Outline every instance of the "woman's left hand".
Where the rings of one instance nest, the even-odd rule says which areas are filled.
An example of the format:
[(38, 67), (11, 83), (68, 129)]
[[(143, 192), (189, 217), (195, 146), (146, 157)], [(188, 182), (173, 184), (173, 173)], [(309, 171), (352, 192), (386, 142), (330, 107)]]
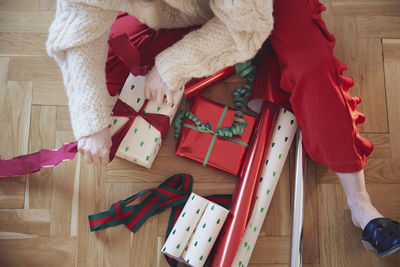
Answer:
[(155, 65), (151, 70), (150, 73), (147, 78), (145, 84), (144, 94), (146, 99), (156, 99), (157, 104), (162, 104), (166, 101), (170, 105), (174, 104), (174, 96), (175, 92), (170, 90), (161, 77)]

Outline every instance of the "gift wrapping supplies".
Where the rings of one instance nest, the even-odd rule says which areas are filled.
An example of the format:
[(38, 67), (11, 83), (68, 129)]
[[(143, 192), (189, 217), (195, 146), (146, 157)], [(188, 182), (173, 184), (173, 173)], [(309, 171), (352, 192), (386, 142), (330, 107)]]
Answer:
[(259, 234), (268, 210), (272, 198), (291, 145), (297, 129), (297, 123), (293, 114), (285, 109), (281, 109), (278, 116), (272, 135), (266, 159), (266, 163), (263, 168), (260, 178), (254, 206), (244, 234), (233, 262), (231, 266), (240, 267), (248, 265)]
[(175, 259), (188, 265), (198, 267), (204, 265), (209, 254), (228, 215), (229, 211), (222, 207), (202, 197), (192, 193), (187, 202), (167, 239), (162, 249), (163, 253)]
[(253, 136), (237, 183), (233, 195), (232, 203), (229, 214), (216, 245), (214, 256), (211, 263), (211, 267), (222, 267), (231, 266), (232, 263), (246, 228), (246, 224), (251, 213), (252, 202), (254, 195), (257, 182), (261, 174), (262, 169), (265, 163), (265, 159), (270, 138), (278, 111), (278, 106), (264, 100), (257, 123), (255, 126)]
[[(218, 137), (215, 135), (197, 129), (191, 121), (187, 119), (185, 124), (184, 124), (177, 143), (176, 150), (176, 155), (188, 158), (201, 163), (205, 166), (211, 166), (235, 175), (238, 175), (247, 152), (248, 144), (251, 138), (256, 118), (245, 113), (243, 119), (248, 123), (241, 136), (233, 136), (230, 138)], [(235, 110), (198, 96), (194, 100), (190, 110), (201, 122), (210, 124), (212, 132), (223, 127), (227, 127), (231, 126), (235, 118)]]
[[(153, 162), (157, 154), (162, 142), (162, 135), (159, 130), (150, 123), (139, 114), (134, 120), (127, 133), (121, 142), (116, 153), (117, 156), (136, 163), (147, 168), (151, 168)], [(135, 76), (130, 74), (125, 83), (120, 93), (119, 100), (125, 103), (138, 112), (142, 110), (147, 115), (152, 114), (165, 115), (169, 117), (169, 123), (171, 123), (178, 109), (183, 93), (183, 88), (179, 89), (174, 96), (174, 105), (169, 105), (166, 103), (158, 105), (155, 100), (146, 101), (144, 94), (144, 89), (146, 76)], [(119, 116), (114, 116), (111, 128), (111, 132), (113, 135), (123, 127), (131, 118)], [(146, 105), (143, 110), (144, 103)]]

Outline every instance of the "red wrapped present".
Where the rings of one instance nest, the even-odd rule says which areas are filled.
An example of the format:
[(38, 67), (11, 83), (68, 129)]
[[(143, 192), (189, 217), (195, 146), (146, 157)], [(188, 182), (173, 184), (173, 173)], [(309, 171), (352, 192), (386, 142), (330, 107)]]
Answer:
[[(256, 120), (256, 117), (245, 114), (243, 118), (247, 124), (241, 136), (223, 137), (219, 137), (214, 134), (200, 130), (191, 120), (186, 119), (177, 143), (176, 152), (177, 155), (188, 158), (201, 163), (205, 166), (212, 166), (232, 174), (238, 175), (247, 152), (248, 144), (250, 140)], [(210, 124), (210, 132), (214, 132), (223, 127), (230, 127), (235, 118), (235, 110), (228, 107), (197, 96), (194, 101), (190, 110), (201, 122)]]

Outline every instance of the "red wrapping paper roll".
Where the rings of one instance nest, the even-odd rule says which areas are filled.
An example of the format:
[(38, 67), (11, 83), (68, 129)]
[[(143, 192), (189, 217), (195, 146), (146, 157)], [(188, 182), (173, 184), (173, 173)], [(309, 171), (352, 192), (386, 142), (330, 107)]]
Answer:
[(184, 92), (185, 96), (185, 99), (188, 100), (194, 97), (199, 94), (202, 90), (231, 75), (235, 72), (235, 68), (234, 66), (230, 66), (223, 69), (212, 75), (205, 78), (195, 79), (193, 79), (186, 83)]
[(229, 214), (215, 247), (215, 252), (211, 264), (212, 267), (230, 267), (232, 263), (245, 230), (248, 218), (251, 212), (252, 204), (253, 194), (256, 189), (256, 183), (261, 173), (275, 120), (279, 110), (278, 106), (269, 102), (264, 101), (258, 121), (256, 125), (246, 158), (242, 169), (241, 174), (233, 195), (232, 206)]

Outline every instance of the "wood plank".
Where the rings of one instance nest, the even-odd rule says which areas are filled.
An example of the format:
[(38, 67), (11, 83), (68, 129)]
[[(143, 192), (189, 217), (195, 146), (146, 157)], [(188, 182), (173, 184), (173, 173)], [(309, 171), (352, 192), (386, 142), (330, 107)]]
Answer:
[(279, 237), (266, 236), (264, 237), (259, 237), (250, 260), (250, 264), (261, 263), (272, 263), (276, 264), (277, 263), (282, 264), (280, 263), (286, 264), (290, 262), (290, 237)]
[(395, 220), (400, 221), (400, 184), (367, 184), (367, 190), (370, 194), (371, 200), (374, 205), (384, 216), (392, 218)]
[[(368, 252), (362, 245), (360, 241), (361, 229), (355, 227), (352, 222), (350, 210), (347, 208), (345, 195), (340, 185), (326, 184), (320, 184), (318, 187), (318, 193), (319, 205), (318, 210), (319, 218), (321, 261), (321, 266), (364, 266), (362, 267), (383, 266), (372, 264), (375, 262), (385, 263), (385, 266), (398, 267), (398, 257), (394, 257), (385, 259), (381, 259), (374, 253)], [(388, 203), (387, 199), (383, 200), (387, 195), (398, 195), (399, 187), (389, 189), (390, 185), (386, 185), (380, 188), (375, 185), (367, 188), (370, 193), (373, 202), (379, 210)], [(395, 206), (399, 201), (397, 196), (392, 200), (396, 201), (386, 209), (392, 211), (393, 217), (398, 218), (398, 211), (394, 215)]]
[(157, 236), (158, 216), (151, 216), (142, 227), (133, 235), (131, 235), (131, 245), (130, 262), (132, 266), (157, 266), (157, 257), (154, 256), (159, 253), (157, 241)]
[[(62, 105), (63, 106), (68, 105), (68, 99), (65, 91), (64, 86), (62, 81), (33, 81), (33, 97), (32, 104), (37, 105), (54, 105), (58, 106)], [(110, 98), (108, 105), (113, 106), (117, 98)]]
[[(70, 161), (64, 162), (54, 168), (54, 175), (52, 189), (51, 221), (50, 235), (54, 236), (71, 236), (71, 223), (73, 203), (74, 190), (76, 190), (75, 185), (76, 166), (78, 162), (76, 158)], [(56, 147), (61, 147), (63, 143), (70, 142), (74, 140), (72, 132), (66, 131), (56, 131)]]
[(317, 187), (318, 206), (319, 228), (320, 259), (320, 264), (325, 267), (346, 267), (344, 249), (346, 237), (344, 236), (343, 229), (344, 220), (346, 219), (344, 215), (344, 206), (345, 208), (344, 194), (339, 184), (337, 185), (319, 184)]
[(400, 42), (387, 41), (383, 43), (384, 47), (385, 71), (387, 101), (388, 105), (388, 112), (390, 132), (390, 140), (392, 155), (395, 161), (400, 161), (400, 120), (399, 122), (400, 110), (399, 104), (400, 98), (400, 79), (398, 74), (400, 73), (400, 56), (391, 51), (398, 49), (400, 51)]
[(315, 165), (312, 161), (307, 159), (305, 177), (305, 183), (304, 192), (305, 200), (303, 232), (303, 263), (313, 263), (315, 264), (320, 262), (319, 247), (319, 235), (318, 220), (318, 216), (317, 209), (318, 211), (317, 189), (316, 180)]
[[(400, 166), (399, 161), (392, 159), (390, 136), (389, 134), (366, 134), (362, 136), (371, 141), (374, 145), (374, 149), (372, 153), (368, 158), (365, 169), (366, 183), (400, 183)], [(339, 183), (336, 174), (323, 165), (317, 164), (316, 167), (316, 175), (318, 183)]]
[(6, 158), (28, 153), (28, 145), (29, 131), (32, 94), (32, 82), (17, 82), (9, 81), (7, 87), (2, 87), (0, 93), (0, 105), (1, 109), (0, 120), (3, 129), (1, 137), (0, 152), (0, 158)]
[[(345, 264), (344, 266), (359, 266), (372, 267), (372, 257), (376, 257), (376, 255), (366, 250), (360, 241), (361, 233), (361, 229), (355, 227), (353, 223), (352, 223), (350, 210), (346, 207), (342, 212), (344, 213), (344, 219), (341, 225), (343, 227), (341, 231), (345, 237), (345, 242), (344, 247), (341, 247), (339, 253), (344, 256)], [(344, 203), (347, 200), (343, 199)], [(333, 231), (332, 235), (336, 234)]]
[(9, 67), (9, 58), (7, 57), (0, 57), (0, 81), (2, 82), (1, 87), (2, 92), (4, 89), (4, 82), (7, 82), (8, 71)]
[(48, 29), (54, 17), (54, 11), (36, 11), (31, 10), (23, 11), (18, 11), (9, 10), (5, 11), (0, 11), (0, 32), (28, 33), (48, 33)]
[[(44, 148), (51, 149), (55, 149), (55, 137), (56, 129), (55, 131), (56, 117), (56, 108), (52, 106), (32, 106), (32, 112), (30, 129), (29, 152), (32, 153), (36, 152)], [(40, 171), (29, 175), (29, 207), (36, 209), (40, 208), (45, 209), (51, 209), (51, 197), (53, 178), (53, 168), (45, 168)]]
[(373, 257), (372, 260), (372, 266), (375, 267), (396, 267), (400, 266), (400, 258), (399, 254), (386, 258), (381, 258), (377, 256)]
[(10, 10), (20, 11), (23, 10), (38, 10), (39, 6), (39, 0), (4, 0), (0, 1), (0, 9), (1, 11)]
[(105, 231), (99, 231), (95, 233), (90, 232), (90, 229), (88, 223), (88, 215), (100, 212), (108, 209), (109, 207), (105, 201), (105, 189), (104, 184), (105, 174), (105, 167), (86, 164), (81, 156), (80, 167), (79, 190), (78, 202), (79, 204), (78, 216), (77, 243), (76, 267), (94, 267), (103, 266), (104, 258), (98, 256), (104, 254), (105, 239), (106, 233)]
[(362, 134), (361, 136), (366, 139), (371, 141), (373, 144), (373, 152), (368, 156), (368, 160), (375, 159), (391, 158), (392, 154), (390, 148), (391, 144), (390, 139), (390, 134)]
[(57, 106), (57, 113), (56, 130), (61, 131), (72, 131), (72, 128), (70, 119), (70, 115), (69, 110), (67, 106)]
[[(0, 158), (6, 158), (13, 157), (28, 153), (28, 145), (30, 118), (32, 93), (32, 82), (8, 82), (0, 81), (0, 121), (3, 129), (0, 141)], [(23, 208), (25, 196), (25, 176), (17, 178), (4, 178), (0, 180), (0, 190), (3, 194), (0, 194), (0, 207), (5, 208)], [(5, 64), (4, 59), (3, 59), (1, 64)], [(0, 73), (0, 77), (4, 77), (4, 75)]]
[(40, 0), (40, 10), (56, 10), (56, 2), (58, 1), (54, 0)]
[(21, 177), (5, 178), (0, 178), (0, 209), (20, 209), (24, 208), (25, 192), (25, 186), (26, 188), (25, 180), (25, 176), (19, 176)]
[(47, 38), (47, 34), (27, 33), (0, 33), (0, 55), (3, 56), (47, 56), (45, 45)]
[(384, 60), (385, 62), (389, 62), (393, 61), (396, 62), (400, 62), (400, 39), (384, 39), (382, 40), (384, 55)]
[[(157, 267), (169, 267), (169, 265), (166, 260), (163, 253), (161, 251), (165, 242), (164, 243), (165, 237), (163, 236), (158, 236), (157, 239), (157, 252), (158, 250), (157, 259)], [(181, 266), (179, 265), (178, 265), (179, 267)]]
[(335, 56), (348, 66), (348, 71), (345, 72), (345, 76), (349, 76), (354, 78), (355, 83), (349, 92), (352, 96), (361, 96), (362, 102), (357, 108), (360, 112), (364, 113), (366, 117), (366, 122), (358, 126), (360, 132), (386, 133), (388, 132), (384, 77), (383, 69), (381, 40), (377, 38), (371, 39), (359, 39), (357, 35), (358, 31), (355, 18), (347, 16), (336, 16), (333, 31), (336, 37)]
[(20, 234), (33, 235), (49, 235), (50, 225), (50, 211), (47, 209), (0, 209), (0, 238), (1, 240), (4, 236), (8, 237)]
[(358, 32), (360, 38), (400, 38), (400, 17), (396, 16), (356, 16), (357, 30), (357, 34)]
[[(379, 159), (372, 159), (368, 161), (364, 170), (365, 174), (365, 178), (367, 183), (378, 183), (387, 184), (400, 183), (400, 164), (398, 160), (389, 158), (381, 158)], [(317, 183), (339, 183), (335, 173), (331, 171), (326, 167), (318, 164), (316, 167)]]
[[(15, 178), (2, 178), (0, 181), (0, 208), (24, 208), (25, 188), (25, 177), (17, 177)], [(5, 127), (4, 129), (12, 135), (13, 130), (6, 127), (10, 127), (14, 119), (10, 119), (11, 114), (9, 108), (15, 108), (17, 114), (23, 114), (27, 111), (20, 111), (22, 107), (14, 105), (11, 107), (7, 107), (4, 105), (12, 100), (13, 95), (8, 93), (9, 88), (8, 87), (7, 78), (9, 59), (8, 57), (0, 57), (0, 113), (1, 111), (0, 120), (0, 124)], [(16, 149), (20, 151), (14, 151), (11, 145), (15, 142), (10, 143), (9, 140), (4, 139), (2, 134), (0, 141), (0, 158), (16, 156), (18, 152), (24, 150), (24, 144), (20, 143), (20, 148)], [(25, 128), (22, 132), (26, 131)], [(25, 116), (29, 116), (26, 113)]]
[[(105, 230), (104, 239), (102, 240), (105, 244), (103, 256), (104, 260), (104, 266), (134, 266), (134, 264), (130, 262), (130, 255), (132, 252), (131, 243), (131, 239), (137, 239), (136, 235), (123, 225), (115, 227)], [(105, 186), (105, 194), (106, 202), (108, 207), (114, 203), (120, 200), (127, 198), (135, 193), (135, 184), (106, 183)], [(137, 240), (143, 243), (156, 243), (156, 239), (149, 239)]]
[(35, 81), (33, 84), (33, 95), (32, 104), (37, 105), (68, 105), (68, 99), (62, 81)]
[(49, 81), (62, 80), (61, 72), (58, 66), (55, 61), (48, 57), (11, 57), (10, 60), (9, 67), (8, 80), (27, 81)]
[(6, 267), (33, 266), (31, 267), (42, 266), (60, 266), (70, 267), (75, 265), (76, 243), (75, 238), (67, 237), (41, 237), (39, 238), (11, 239), (5, 240), (0, 240), (0, 257), (2, 262), (2, 266)]
[(354, 0), (350, 1), (346, 0), (332, 0), (331, 3), (332, 8), (332, 12), (336, 15), (350, 15), (355, 16), (353, 15), (374, 16), (378, 15), (381, 16), (397, 16), (400, 12), (400, 5), (399, 1), (395, 0)]

